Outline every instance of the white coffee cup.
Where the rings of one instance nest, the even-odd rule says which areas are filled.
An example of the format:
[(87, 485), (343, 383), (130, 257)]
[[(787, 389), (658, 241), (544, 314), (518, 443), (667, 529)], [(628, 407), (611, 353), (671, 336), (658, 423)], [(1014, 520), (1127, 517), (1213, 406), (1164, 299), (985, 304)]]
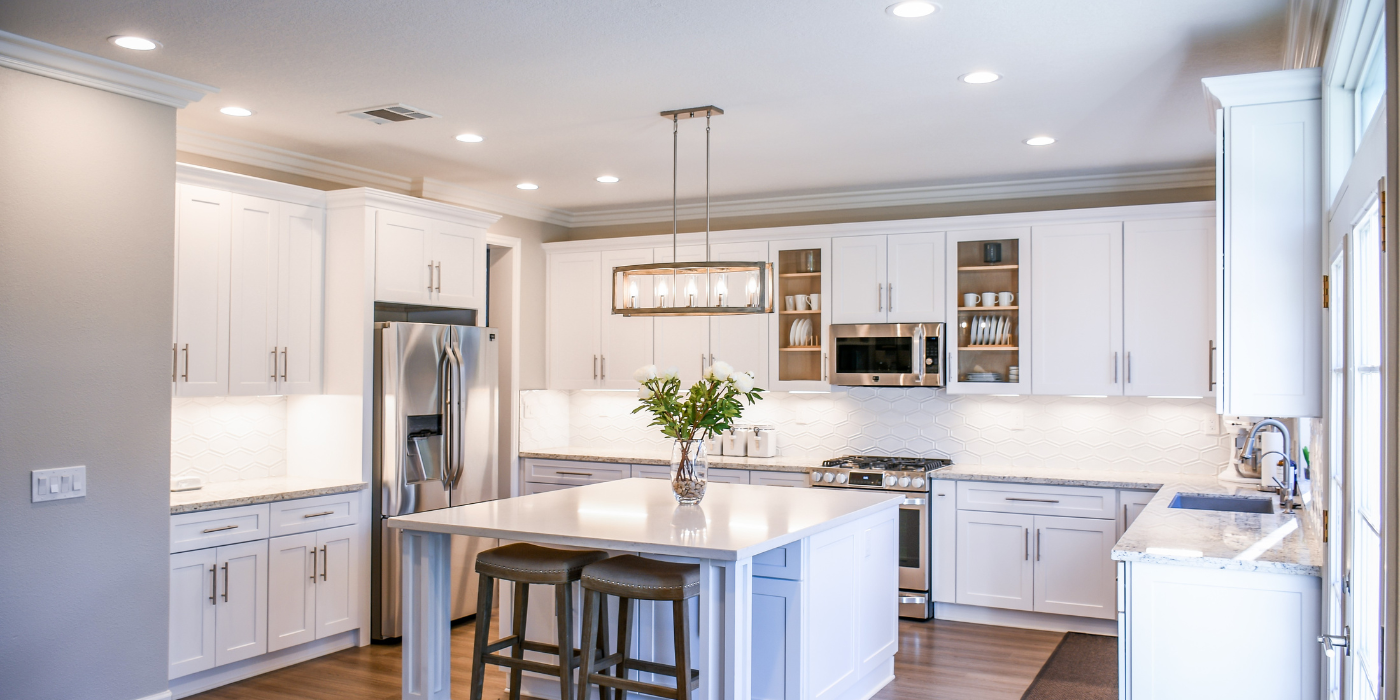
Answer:
[(981, 294), (982, 305), (986, 307), (993, 307), (997, 305), (997, 293), (993, 292), (986, 292)]
[(975, 293), (967, 293), (963, 295), (964, 307), (974, 307), (978, 305), (979, 299), (979, 295)]
[(820, 310), (820, 294), (808, 294), (809, 305), (811, 310)]
[(1012, 292), (1000, 292), (997, 294), (998, 300), (998, 304), (1001, 306), (1011, 306), (1014, 300), (1015, 296)]
[(808, 295), (795, 295), (796, 306), (796, 310), (808, 310), (810, 302)]
[(795, 309), (795, 303), (794, 296), (784, 296), (785, 304), (785, 310), (791, 311)]

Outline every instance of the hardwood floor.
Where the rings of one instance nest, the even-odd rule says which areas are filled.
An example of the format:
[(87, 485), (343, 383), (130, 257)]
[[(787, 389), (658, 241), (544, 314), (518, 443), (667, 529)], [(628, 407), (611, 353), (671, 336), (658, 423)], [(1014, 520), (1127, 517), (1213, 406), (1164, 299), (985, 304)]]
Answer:
[[(948, 621), (900, 622), (900, 649), (896, 657), (896, 680), (877, 694), (872, 700), (1018, 700), (1061, 639), (1061, 633), (996, 627)], [(270, 700), (290, 698), (309, 700), (397, 700), (400, 696), (400, 647), (396, 645), (372, 645), (343, 651), (193, 696), (201, 700)], [(468, 697), (474, 623), (459, 624), (452, 629), (453, 658), (452, 677), (454, 697), (464, 700)], [(488, 666), (484, 700), (497, 700), (505, 696), (507, 671)]]

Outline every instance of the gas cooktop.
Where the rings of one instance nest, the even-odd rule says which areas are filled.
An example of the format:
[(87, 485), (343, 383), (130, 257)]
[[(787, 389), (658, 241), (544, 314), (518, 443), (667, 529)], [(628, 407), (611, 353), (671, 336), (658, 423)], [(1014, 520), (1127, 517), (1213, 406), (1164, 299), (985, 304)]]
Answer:
[(854, 469), (923, 472), (932, 471), (951, 466), (951, 459), (945, 458), (898, 457), (867, 455), (849, 455), (842, 457), (826, 460), (821, 464), (825, 468), (839, 468)]
[(943, 458), (896, 457), (867, 455), (850, 455), (824, 461), (820, 468), (813, 469), (808, 473), (813, 486), (877, 489), (905, 491), (928, 491), (931, 485), (924, 474), (951, 466), (951, 459)]

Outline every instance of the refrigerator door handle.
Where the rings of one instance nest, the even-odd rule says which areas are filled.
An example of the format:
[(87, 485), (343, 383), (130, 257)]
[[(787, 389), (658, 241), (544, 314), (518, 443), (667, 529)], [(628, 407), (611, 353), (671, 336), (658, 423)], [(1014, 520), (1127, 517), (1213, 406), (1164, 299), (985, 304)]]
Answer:
[(444, 456), (443, 485), (449, 491), (455, 489), (462, 472), (462, 461), (464, 453), (461, 408), (461, 377), (463, 362), (454, 339), (450, 333), (444, 347), (443, 377), (441, 377), (443, 389), (443, 436)]

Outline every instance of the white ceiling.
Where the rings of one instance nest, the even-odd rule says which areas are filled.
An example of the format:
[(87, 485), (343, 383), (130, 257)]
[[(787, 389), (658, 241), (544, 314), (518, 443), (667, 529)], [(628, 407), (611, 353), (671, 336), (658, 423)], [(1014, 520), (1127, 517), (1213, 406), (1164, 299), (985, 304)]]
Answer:
[[(435, 178), (527, 202), (576, 211), (670, 200), (671, 124), (656, 115), (661, 110), (716, 103), (728, 112), (713, 122), (713, 194), (725, 198), (1195, 167), (1212, 164), (1212, 136), (1199, 82), (1201, 77), (1279, 69), (1283, 53), (1287, 0), (939, 0), (943, 10), (925, 19), (901, 20), (884, 13), (891, 0), (555, 0), (475, 2), (456, 0), (47, 0), (0, 3), (0, 29), (219, 87), (222, 91), (180, 112), (179, 125), (400, 175)], [(703, 194), (703, 124), (681, 122), (681, 197)], [(337, 113), (396, 101), (442, 115), (441, 119), (378, 126)], [(116, 48), (105, 37), (130, 33), (157, 39), (164, 47), (146, 54)], [(1006, 78), (990, 85), (963, 85), (956, 77), (977, 68), (1001, 72)], [(227, 104), (249, 107), (257, 115), (243, 120), (218, 114)], [(1050, 147), (1029, 148), (1021, 140), (1043, 133), (1060, 139)], [(485, 142), (465, 145), (451, 138), (461, 132), (480, 133)], [(594, 182), (601, 173), (619, 176), (617, 185)], [(532, 193), (514, 189), (522, 180), (540, 184)]]

